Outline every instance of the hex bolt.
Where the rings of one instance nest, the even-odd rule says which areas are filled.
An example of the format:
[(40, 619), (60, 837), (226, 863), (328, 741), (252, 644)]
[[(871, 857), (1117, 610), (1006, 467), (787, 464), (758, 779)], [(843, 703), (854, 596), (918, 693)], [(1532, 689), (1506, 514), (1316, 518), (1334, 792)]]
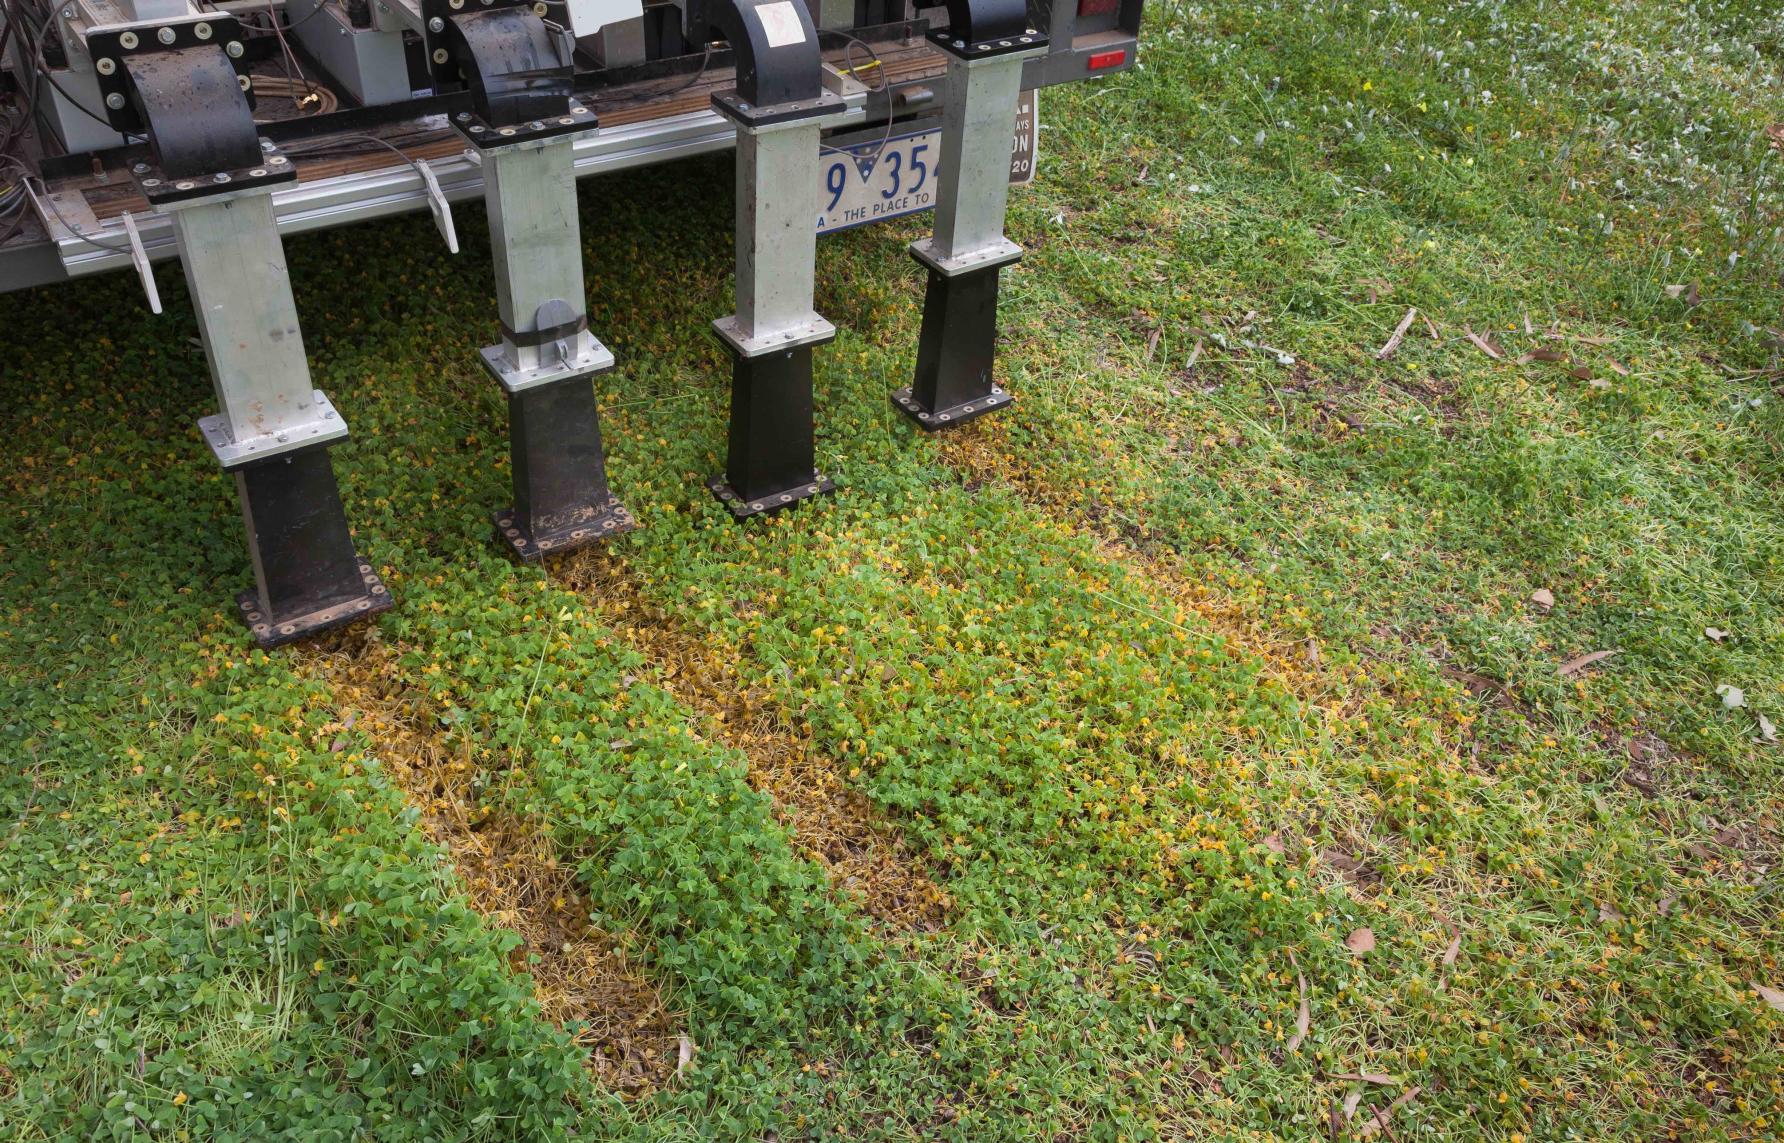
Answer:
[(434, 17), (429, 20), (428, 25), (429, 31), (433, 33), (438, 34), (444, 31), (445, 24), (443, 19), (439, 17)]
[(259, 139), (259, 145), (262, 152), (270, 154), (276, 149), (276, 145), (272, 140), (263, 137)]
[(176, 34), (173, 28), (169, 27), (163, 27), (157, 30), (156, 36), (159, 42), (165, 45), (169, 45), (173, 44), (176, 38)]
[(213, 181), (220, 184), (231, 182), (231, 176), (227, 173), (219, 172), (213, 176)]
[(459, 112), (455, 117), (458, 122), (463, 123), (468, 123), (471, 117), (469, 112)]
[(113, 110), (122, 110), (125, 105), (125, 97), (120, 93), (115, 92), (106, 96), (105, 103), (107, 107)]
[(231, 41), (225, 46), (226, 54), (231, 58), (239, 58), (243, 55), (244, 49), (243, 44), (239, 41)]
[(61, 16), (65, 19), (73, 19), (76, 11), (72, 5), (68, 5), (61, 8)]
[(141, 175), (148, 173), (150, 169), (149, 165), (145, 162), (138, 162), (132, 165), (132, 170), (134, 174)]

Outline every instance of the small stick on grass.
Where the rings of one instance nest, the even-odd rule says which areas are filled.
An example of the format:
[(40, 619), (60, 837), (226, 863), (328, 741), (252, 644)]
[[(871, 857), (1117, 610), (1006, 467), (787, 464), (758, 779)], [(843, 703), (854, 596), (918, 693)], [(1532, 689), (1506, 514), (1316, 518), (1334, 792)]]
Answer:
[(1416, 307), (1409, 308), (1389, 339), (1376, 354), (1377, 361), (1385, 361), (1391, 358), (1397, 351), (1404, 337), (1418, 314)]

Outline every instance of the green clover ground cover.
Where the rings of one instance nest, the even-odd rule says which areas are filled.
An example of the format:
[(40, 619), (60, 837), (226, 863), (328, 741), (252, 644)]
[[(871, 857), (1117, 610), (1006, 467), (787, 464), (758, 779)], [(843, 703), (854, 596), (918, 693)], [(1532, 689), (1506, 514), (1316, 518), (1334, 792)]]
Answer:
[[(794, 847), (725, 731), (672, 696), (670, 663), (617, 636), (564, 569), (517, 569), (488, 541), (485, 509), (506, 498), (503, 410), (472, 356), (493, 326), (485, 247), (451, 261), (414, 219), (289, 244), (315, 371), (356, 432), (335, 459), (362, 548), (388, 571), (400, 607), (377, 624), (411, 688), (477, 761), (483, 799), (544, 831), (578, 867), (601, 929), (624, 933), (685, 1013), (695, 1057), (670, 1086), (632, 1105), (595, 1086), (505, 956), (513, 939), (474, 913), (361, 734), (321, 730), (341, 713), (298, 655), (249, 652), (226, 601), (245, 574), (230, 495), (188, 427), (209, 400), (187, 318), (150, 320), (118, 278), (7, 300), (6, 357), (19, 377), (4, 552), (7, 824), (0, 1121), (13, 1136), (757, 1138), (1156, 1138), (1370, 1134), (1369, 1109), (1390, 1104), (1395, 1134), (1463, 1138), (1760, 1138), (1778, 1130), (1781, 1018), (1752, 986), (1779, 987), (1777, 764), (1752, 715), (1779, 707), (1775, 382), (1764, 330), (1777, 324), (1776, 164), (1757, 135), (1777, 91), (1777, 17), (1740, 5), (1388, 9), (1191, 5), (1154, 13), (1142, 72), (1046, 97), (1048, 170), (1016, 200), (1011, 232), (1032, 251), (1005, 291), (1005, 368), (1018, 408), (952, 442), (915, 440), (885, 398), (910, 368), (918, 281), (902, 251), (920, 220), (824, 243), (818, 307), (846, 330), (819, 358), (822, 451), (842, 495), (748, 530), (723, 521), (696, 481), (721, 463), (724, 369), (704, 323), (724, 308), (730, 246), (723, 160), (584, 188), (592, 322), (623, 362), (601, 385), (614, 482), (645, 528), (610, 545), (632, 587), (677, 626), (719, 647), (912, 848), (955, 903), (936, 932), (876, 925)], [(1513, 356), (1554, 345), (1607, 390), (1553, 362), (1497, 363), (1460, 337), (1463, 324)], [(1373, 354), (1412, 305), (1432, 317), (1389, 362)], [(1621, 653), (1570, 680), (1556, 664), (1597, 648)], [(1715, 683), (1742, 685), (1752, 707), (1726, 712)]]

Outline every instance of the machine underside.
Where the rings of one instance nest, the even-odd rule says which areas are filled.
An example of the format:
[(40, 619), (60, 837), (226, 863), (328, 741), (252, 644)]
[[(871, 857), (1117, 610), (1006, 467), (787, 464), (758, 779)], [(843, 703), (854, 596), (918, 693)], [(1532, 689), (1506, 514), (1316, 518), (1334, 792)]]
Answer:
[(735, 147), (739, 151), (736, 312), (713, 322), (734, 363), (728, 468), (707, 485), (739, 521), (835, 488), (814, 466), (811, 356), (835, 331), (811, 306), (817, 231), (825, 225), (820, 151), (872, 171), (888, 138), (940, 133), (923, 175), (931, 190), (907, 209), (934, 208), (935, 234), (911, 248), (928, 285), (913, 385), (888, 396), (922, 429), (942, 429), (1009, 406), (1011, 397), (991, 379), (998, 271), (1021, 253), (1002, 233), (1013, 117), (1026, 91), (1121, 70), (1133, 64), (1141, 0), (809, 0), (214, 0), (0, 0), (0, 292), (116, 269), (134, 269), (158, 313), (153, 262), (178, 259), (198, 318), (219, 411), (193, 410), (200, 437), (237, 485), (256, 585), (237, 605), (257, 641), (268, 647), (385, 609), (394, 603), (352, 541), (327, 452), (347, 440), (351, 409), (312, 387), (280, 244), (285, 235), (429, 209), (449, 250), (458, 247), (451, 204), (477, 196), (486, 203), (496, 266), (499, 339), (480, 362), (508, 397), (514, 502), (489, 506), (498, 537), (523, 561), (593, 542), (635, 525), (606, 476), (591, 380), (615, 362), (587, 322), (574, 179)]

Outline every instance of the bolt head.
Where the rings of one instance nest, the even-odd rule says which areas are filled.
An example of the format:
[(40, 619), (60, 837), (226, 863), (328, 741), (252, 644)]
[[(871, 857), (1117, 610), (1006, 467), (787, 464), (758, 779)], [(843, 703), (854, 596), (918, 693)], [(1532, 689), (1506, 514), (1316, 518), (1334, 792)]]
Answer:
[(116, 68), (116, 62), (108, 57), (96, 60), (95, 67), (99, 74), (108, 76), (114, 73)]
[(444, 20), (439, 17), (435, 17), (429, 20), (428, 26), (430, 31), (437, 34), (443, 32), (444, 28)]
[(201, 41), (208, 41), (211, 37), (212, 33), (212, 29), (210, 24), (206, 22), (201, 22), (194, 25), (193, 30), (195, 37)]
[(107, 107), (113, 110), (121, 110), (125, 105), (125, 99), (122, 94), (114, 92), (106, 96), (105, 102)]
[(239, 58), (243, 55), (244, 49), (243, 44), (239, 41), (231, 41), (225, 46), (226, 54), (231, 58)]
[(440, 65), (447, 63), (449, 57), (447, 51), (443, 48), (438, 48), (432, 54), (433, 63)]
[(165, 45), (170, 45), (176, 40), (176, 34), (173, 28), (169, 27), (161, 27), (156, 33), (158, 41)]
[(150, 169), (148, 164), (144, 162), (138, 162), (132, 165), (132, 172), (138, 175), (146, 174)]
[(247, 92), (251, 91), (252, 83), (251, 78), (247, 75), (241, 75), (237, 77), (238, 81), (238, 85), (243, 92)]
[(127, 50), (136, 48), (139, 43), (138, 35), (131, 31), (126, 31), (120, 34), (119, 40), (120, 46)]

